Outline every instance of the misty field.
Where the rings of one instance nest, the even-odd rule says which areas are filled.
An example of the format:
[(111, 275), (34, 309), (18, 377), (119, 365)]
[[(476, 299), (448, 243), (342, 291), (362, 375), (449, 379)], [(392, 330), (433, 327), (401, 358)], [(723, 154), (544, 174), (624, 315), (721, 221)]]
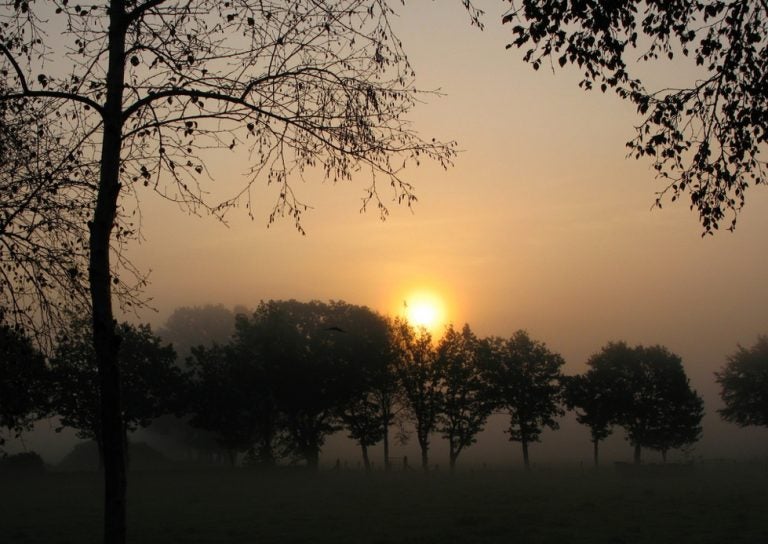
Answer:
[[(423, 474), (416, 472), (373, 473), (320, 471), (317, 475), (297, 470), (266, 472), (244, 470), (132, 472), (129, 485), (129, 542), (138, 543), (488, 543), (504, 542), (535, 543), (768, 543), (768, 464), (723, 464), (688, 467), (646, 467), (641, 471), (558, 469), (525, 471), (485, 471)], [(51, 473), (43, 476), (0, 476), (0, 542), (17, 544), (96, 543), (101, 537), (101, 482), (96, 473)]]

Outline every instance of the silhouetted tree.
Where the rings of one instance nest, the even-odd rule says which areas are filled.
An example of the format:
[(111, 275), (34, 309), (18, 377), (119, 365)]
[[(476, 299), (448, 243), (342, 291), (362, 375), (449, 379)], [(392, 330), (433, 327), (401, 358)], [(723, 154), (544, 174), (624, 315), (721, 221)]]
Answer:
[[(267, 181), (278, 187), (278, 198), (269, 220), (287, 214), (298, 223), (306, 206), (297, 198), (290, 183), (294, 176), (313, 168), (330, 180), (348, 179), (362, 168), (373, 173), (363, 201), (387, 213), (377, 180), (386, 179), (398, 202), (412, 202), (412, 187), (401, 177), (402, 167), (428, 157), (446, 165), (454, 153), (450, 145), (419, 139), (403, 119), (415, 102), (412, 69), (390, 24), (391, 8), (385, 0), (298, 0), (289, 6), (278, 0), (239, 1), (234, 3), (197, 0), (182, 3), (169, 0), (111, 0), (103, 5), (84, 6), (68, 2), (41, 5), (26, 1), (5, 5), (0, 28), (0, 67), (7, 86), (0, 102), (31, 101), (43, 104), (69, 122), (62, 134), (76, 134), (78, 163), (94, 166), (85, 179), (93, 188), (88, 226), (88, 282), (92, 308), (94, 346), (101, 392), (105, 472), (105, 542), (125, 542), (125, 474), (118, 357), (119, 338), (115, 330), (112, 303), (114, 281), (111, 244), (136, 233), (118, 228), (131, 209), (124, 197), (153, 190), (193, 210), (204, 209), (220, 216), (228, 207), (250, 199), (253, 184)], [(206, 202), (199, 182), (206, 174), (205, 159), (210, 149), (240, 147), (250, 150), (251, 175), (234, 197), (219, 203)]]
[(592, 370), (605, 376), (602, 382), (610, 393), (611, 402), (614, 408), (613, 421), (625, 429), (627, 438), (634, 448), (634, 462), (640, 464), (642, 447), (660, 451), (665, 459), (668, 450), (694, 443), (699, 439), (701, 432), (700, 422), (703, 416), (703, 402), (696, 392), (691, 389), (680, 358), (662, 346), (645, 347), (641, 346), (631, 347), (624, 342), (608, 343), (599, 353), (592, 356), (588, 363)]
[(406, 410), (415, 427), (416, 435), (421, 451), (421, 462), (423, 470), (428, 471), (430, 438), (431, 433), (436, 430), (439, 415), (442, 411), (441, 378), (436, 359), (436, 354), (431, 335), (425, 328), (415, 328), (404, 320), (396, 319), (393, 327), (395, 352), (397, 359), (397, 371)]
[[(231, 466), (235, 465), (237, 454), (252, 450), (259, 442), (264, 441), (270, 444), (274, 434), (271, 426), (264, 424), (263, 402), (260, 393), (265, 387), (263, 382), (265, 378), (258, 356), (240, 357), (242, 351), (233, 346), (222, 346), (215, 344), (209, 347), (194, 347), (188, 362), (191, 370), (188, 404), (191, 415), (190, 424), (214, 433), (218, 444), (228, 452)], [(271, 464), (275, 459), (269, 454), (265, 460)]]
[(358, 308), (342, 302), (301, 302), (291, 300), (262, 302), (247, 321), (243, 318), (238, 319), (238, 335), (247, 328), (248, 341), (264, 358), (269, 377), (267, 381), (284, 427), (287, 450), (304, 459), (310, 468), (317, 469), (321, 447), (329, 434), (340, 429), (339, 413), (364, 387), (364, 372), (360, 365), (364, 358), (359, 348), (366, 345), (364, 338), (352, 334), (358, 325), (354, 322)]
[(481, 353), (479, 341), (466, 323), (460, 332), (449, 326), (438, 344), (436, 364), (441, 380), (441, 411), (439, 415), (436, 430), (442, 433), (449, 443), (449, 469), (454, 470), (459, 454), (466, 448), (476, 442), (476, 436), (482, 429), (493, 408), (492, 400), (486, 383), (483, 378), (483, 371), (480, 361)]
[[(627, 144), (635, 157), (649, 156), (658, 175), (668, 181), (667, 188), (658, 195), (657, 204), (669, 193), (672, 201), (687, 193), (706, 233), (711, 233), (729, 213), (732, 217), (730, 228), (734, 229), (737, 215), (744, 205), (746, 188), (766, 183), (765, 145), (768, 140), (768, 95), (765, 76), (768, 71), (768, 3), (764, 0), (682, 0), (671, 2), (632, 0), (622, 2), (525, 0), (510, 0), (511, 7), (502, 22), (512, 23), (514, 38), (508, 47), (527, 48), (523, 58), (535, 68), (576, 65), (583, 75), (579, 85), (583, 88), (613, 89), (618, 96), (634, 104), (643, 120), (637, 127), (637, 137)], [(638, 74), (643, 62), (661, 62), (675, 57), (685, 59), (691, 67), (692, 81), (657, 90), (648, 89)]]
[[(47, 415), (49, 408), (49, 376), (44, 357), (27, 336), (20, 329), (1, 323), (0, 328), (0, 430), (6, 429), (17, 437), (30, 428), (35, 421)], [(0, 432), (0, 447), (5, 442)]]
[(718, 411), (725, 420), (743, 426), (753, 425), (768, 427), (768, 336), (760, 336), (755, 345), (748, 349), (739, 346), (736, 352), (728, 357), (728, 361), (722, 369), (715, 374), (717, 382), (721, 387), (720, 395), (726, 406)]
[[(127, 433), (149, 425), (153, 419), (178, 410), (183, 384), (180, 371), (174, 364), (176, 356), (171, 345), (163, 345), (160, 339), (153, 334), (149, 325), (132, 325), (123, 322), (116, 328), (121, 340), (119, 367), (122, 376), (121, 387), (123, 432)], [(75, 318), (68, 329), (61, 332), (51, 360), (51, 370), (54, 387), (52, 402), (52, 410), (61, 417), (61, 426), (77, 429), (79, 438), (93, 439), (98, 443), (100, 456), (104, 456), (104, 434), (100, 408), (100, 390), (94, 387), (97, 371), (96, 358), (91, 341), (90, 325), (83, 318)]]
[[(349, 305), (339, 307), (333, 319), (335, 324), (327, 330), (337, 335), (335, 339), (337, 356), (349, 360), (351, 364), (351, 398), (339, 411), (339, 418), (349, 432), (349, 436), (360, 445), (365, 469), (370, 471), (370, 461), (367, 449), (388, 437), (388, 429), (394, 420), (393, 408), (396, 380), (393, 366), (394, 360), (391, 331), (389, 321), (384, 317), (366, 307)], [(388, 464), (388, 442), (385, 448), (385, 468)]]
[(530, 468), (528, 447), (529, 443), (539, 441), (540, 434), (544, 427), (555, 429), (559, 427), (556, 418), (564, 414), (561, 404), (561, 371), (564, 361), (560, 355), (550, 351), (544, 343), (531, 339), (525, 331), (519, 330), (510, 339), (492, 338), (486, 340), (485, 373), (496, 406), (507, 411), (510, 418), (508, 431), (511, 441), (521, 442), (524, 462), (526, 469)]
[(595, 467), (599, 466), (599, 442), (608, 437), (612, 431), (612, 426), (617, 417), (615, 412), (616, 404), (612, 389), (612, 377), (601, 372), (597, 369), (592, 368), (584, 374), (564, 378), (564, 400), (568, 409), (574, 411), (578, 422), (589, 427), (593, 446), (593, 458)]
[[(235, 331), (235, 316), (239, 309), (244, 314), (245, 308), (236, 308), (234, 312), (222, 305), (207, 304), (203, 306), (177, 307), (168, 318), (162, 327), (157, 330), (157, 335), (167, 342), (172, 344), (177, 354), (177, 365), (185, 367), (193, 347), (203, 346), (209, 349), (215, 343), (225, 345), (229, 343)], [(170, 437), (173, 441), (187, 449), (195, 452), (197, 456), (211, 459), (221, 455), (221, 443), (215, 437), (213, 432), (191, 425), (188, 417), (168, 414), (153, 421), (148, 431)]]

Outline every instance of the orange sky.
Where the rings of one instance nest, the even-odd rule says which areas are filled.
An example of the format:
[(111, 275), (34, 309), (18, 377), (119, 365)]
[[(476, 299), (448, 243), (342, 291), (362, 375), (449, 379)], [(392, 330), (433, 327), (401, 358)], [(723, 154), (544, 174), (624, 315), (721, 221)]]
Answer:
[[(650, 210), (659, 185), (648, 162), (624, 159), (636, 119), (632, 107), (611, 95), (581, 92), (574, 72), (535, 71), (521, 62), (519, 52), (504, 50), (509, 29), (498, 24), (498, 13), (488, 11), (484, 33), (472, 28), (459, 4), (411, 1), (397, 26), (423, 89), (441, 89), (445, 96), (418, 107), (411, 118), (423, 136), (457, 140), (462, 152), (449, 172), (428, 164), (406, 176), (416, 185), (419, 202), (412, 211), (392, 205), (392, 218), (382, 223), (375, 213), (358, 214), (364, 184), (296, 184), (300, 197), (314, 207), (304, 218), (305, 238), (287, 220), (265, 228), (275, 191), (265, 187), (253, 222), (239, 208), (230, 212), (228, 229), (211, 218), (189, 217), (149, 193), (142, 199), (144, 243), (131, 249), (133, 262), (151, 272), (149, 292), (159, 313), (145, 312), (140, 319), (160, 325), (175, 306), (213, 303), (255, 305), (263, 298), (340, 299), (392, 313), (413, 288), (426, 288), (443, 295), (449, 318), (458, 325), (468, 322), (479, 335), (508, 335), (522, 327), (566, 357), (568, 372), (578, 372), (587, 356), (610, 340), (665, 345), (682, 356), (695, 387), (714, 399), (712, 372), (738, 344), (752, 345), (758, 334), (768, 333), (768, 245), (768, 192), (764, 188), (749, 190), (747, 206), (734, 232), (701, 239), (697, 219), (685, 202)], [(246, 164), (242, 155), (227, 155), (212, 165), (217, 184), (235, 189)], [(663, 65), (650, 75), (660, 80), (674, 71)], [(485, 2), (484, 7), (497, 10), (499, 2)], [(707, 421), (717, 422), (711, 406)]]

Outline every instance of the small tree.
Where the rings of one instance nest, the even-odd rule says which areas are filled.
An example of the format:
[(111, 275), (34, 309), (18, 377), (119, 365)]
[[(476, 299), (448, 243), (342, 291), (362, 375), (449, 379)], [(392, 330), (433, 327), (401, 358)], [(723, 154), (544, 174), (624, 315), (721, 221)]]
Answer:
[(634, 348), (638, 354), (637, 367), (632, 370), (631, 378), (635, 386), (632, 403), (632, 411), (623, 422), (629, 439), (636, 447), (636, 461), (639, 462), (640, 446), (660, 451), (665, 461), (668, 450), (695, 443), (700, 438), (702, 429), (700, 425), (703, 414), (703, 402), (696, 392), (691, 389), (680, 358), (662, 346), (641, 347)]
[(449, 326), (437, 347), (437, 358), (436, 362), (441, 379), (442, 409), (438, 417), (437, 429), (449, 442), (449, 469), (454, 470), (459, 455), (463, 450), (476, 442), (476, 436), (483, 428), (493, 406), (480, 364), (480, 342), (466, 323), (460, 332)]
[(421, 451), (421, 461), (422, 469), (427, 471), (429, 467), (429, 457), (430, 435), (436, 430), (439, 415), (442, 411), (441, 377), (436, 361), (436, 354), (430, 333), (424, 328), (416, 329), (404, 320), (396, 319), (394, 323), (395, 349), (397, 360), (397, 372), (407, 413), (414, 424), (418, 443)]
[(628, 441), (634, 446), (634, 463), (640, 464), (642, 448), (648, 448), (660, 451), (665, 459), (668, 450), (694, 443), (700, 437), (701, 431), (700, 423), (703, 416), (703, 402), (696, 392), (691, 389), (680, 358), (663, 346), (631, 347), (624, 342), (608, 343), (599, 353), (592, 356), (588, 363), (592, 371), (600, 375), (612, 407), (611, 420), (625, 429)]
[[(30, 339), (19, 329), (3, 324), (0, 328), (0, 429), (6, 429), (17, 437), (30, 428), (35, 421), (47, 415), (49, 408), (49, 376), (44, 357), (39, 350), (35, 348)], [(0, 433), (0, 447), (4, 442), (4, 438)]]
[[(121, 340), (120, 371), (123, 377), (121, 388), (123, 428), (125, 434), (147, 426), (158, 416), (178, 411), (180, 395), (184, 388), (180, 371), (175, 365), (176, 355), (171, 345), (163, 345), (161, 340), (153, 334), (149, 325), (135, 326), (122, 322), (117, 327)], [(97, 375), (95, 355), (90, 339), (91, 333), (87, 322), (81, 319), (75, 319), (67, 330), (60, 333), (51, 363), (51, 370), (54, 387), (52, 410), (61, 417), (62, 426), (77, 429), (79, 438), (96, 440), (100, 455), (103, 461), (103, 427), (100, 408), (100, 391), (92, 386)]]
[(334, 324), (329, 332), (336, 333), (336, 356), (352, 362), (350, 377), (353, 381), (350, 385), (351, 397), (348, 403), (339, 409), (339, 417), (349, 432), (349, 436), (360, 445), (364, 466), (367, 471), (371, 469), (368, 448), (385, 439), (385, 470), (388, 466), (388, 430), (394, 419), (393, 409), (395, 380), (393, 365), (393, 354), (390, 324), (386, 318), (366, 307), (348, 305), (338, 307), (333, 318)]
[(729, 356), (726, 364), (715, 376), (721, 388), (720, 395), (726, 406), (718, 411), (723, 418), (742, 427), (752, 425), (768, 427), (768, 336), (760, 336), (754, 346), (748, 349), (739, 346), (736, 352)]
[(594, 369), (591, 369), (584, 374), (564, 378), (564, 400), (568, 409), (574, 411), (578, 422), (589, 427), (593, 446), (593, 459), (595, 468), (599, 466), (599, 443), (610, 435), (612, 431), (612, 425), (615, 419), (615, 405), (610, 394), (610, 382), (599, 372)]
[(486, 348), (488, 355), (485, 365), (486, 378), (492, 393), (495, 405), (507, 411), (510, 418), (508, 431), (511, 441), (517, 441), (521, 443), (525, 468), (530, 469), (528, 445), (532, 442), (538, 442), (543, 428), (558, 429), (559, 425), (556, 418), (564, 414), (561, 404), (561, 371), (564, 361), (560, 355), (549, 350), (544, 343), (531, 339), (525, 331), (519, 330), (510, 339), (492, 338), (486, 340)]

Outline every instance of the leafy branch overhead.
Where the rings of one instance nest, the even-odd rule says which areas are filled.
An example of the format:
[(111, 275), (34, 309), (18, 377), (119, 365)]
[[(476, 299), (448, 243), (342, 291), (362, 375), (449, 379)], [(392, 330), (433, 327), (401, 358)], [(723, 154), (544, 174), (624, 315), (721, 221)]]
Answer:
[[(768, 0), (704, 0), (603, 2), (596, 0), (510, 0), (511, 7), (502, 21), (512, 25), (513, 40), (507, 47), (523, 48), (525, 61), (537, 69), (546, 64), (553, 68), (573, 64), (583, 71), (582, 88), (613, 89), (620, 97), (633, 103), (642, 117), (634, 139), (627, 144), (634, 158), (649, 157), (659, 177), (667, 181), (666, 188), (658, 193), (656, 203), (659, 208), (666, 197), (674, 201), (686, 194), (690, 199), (690, 206), (697, 211), (705, 234), (710, 234), (727, 218), (731, 231), (745, 202), (745, 193), (750, 186), (766, 184), (766, 146), (768, 135)], [(687, 60), (697, 78), (685, 87), (649, 90), (637, 74), (642, 63), (675, 60), (678, 73)]]

